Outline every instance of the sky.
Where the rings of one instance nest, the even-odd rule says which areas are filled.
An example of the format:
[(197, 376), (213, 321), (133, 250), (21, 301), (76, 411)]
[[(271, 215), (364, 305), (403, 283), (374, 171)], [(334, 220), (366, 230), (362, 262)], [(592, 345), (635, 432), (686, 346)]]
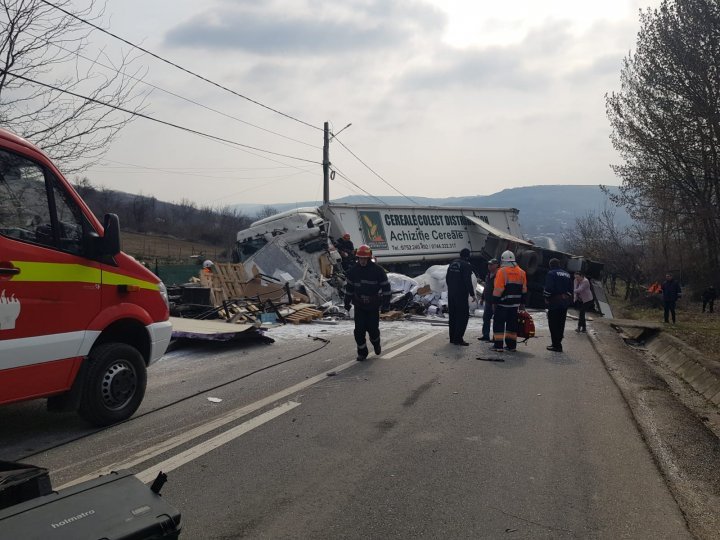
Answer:
[[(338, 137), (330, 143), (330, 160), (337, 173), (330, 187), (332, 199), (358, 193), (436, 197), (488, 195), (509, 187), (567, 184), (579, 185), (620, 184), (609, 166), (620, 161), (609, 140), (610, 130), (605, 113), (605, 94), (618, 90), (622, 61), (635, 47), (640, 9), (657, 6), (660, 0), (492, 0), (153, 0), (108, 0), (103, 22), (108, 30), (235, 92), (301, 121), (293, 120), (135, 51), (135, 65), (154, 88), (137, 85), (146, 94), (144, 114), (236, 142), (281, 154), (277, 156), (214, 141), (142, 119), (133, 121), (110, 147), (102, 163), (84, 172), (93, 184), (170, 201), (191, 200), (199, 205), (266, 204), (307, 201), (322, 198), (322, 125), (326, 120)], [(95, 31), (89, 35), (89, 47), (100, 48), (109, 56), (120, 54), (121, 43)]]

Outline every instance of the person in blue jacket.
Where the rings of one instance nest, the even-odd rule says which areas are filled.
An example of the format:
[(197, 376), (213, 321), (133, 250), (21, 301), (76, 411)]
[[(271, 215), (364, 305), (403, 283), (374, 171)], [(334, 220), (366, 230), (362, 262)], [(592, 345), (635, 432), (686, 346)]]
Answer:
[(567, 313), (568, 308), (572, 301), (574, 288), (571, 275), (565, 270), (560, 267), (560, 261), (554, 258), (549, 261), (550, 271), (547, 273), (544, 288), (544, 297), (547, 310), (548, 324), (551, 336), (551, 345), (545, 348), (550, 351), (557, 352), (563, 352), (562, 343)]

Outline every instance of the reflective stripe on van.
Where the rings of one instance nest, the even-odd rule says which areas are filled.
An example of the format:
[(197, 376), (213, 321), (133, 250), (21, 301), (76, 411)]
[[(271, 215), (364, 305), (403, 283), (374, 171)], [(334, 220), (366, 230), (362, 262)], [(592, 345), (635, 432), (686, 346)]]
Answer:
[(73, 282), (112, 285), (133, 285), (143, 289), (159, 291), (159, 284), (142, 280), (125, 275), (89, 266), (74, 264), (39, 262), (19, 261), (11, 261), (21, 272), (11, 278), (13, 282)]
[(100, 333), (99, 331), (78, 331), (72, 332), (13, 339), (0, 340), (0, 370), (15, 368), (57, 360), (72, 358), (87, 355)]

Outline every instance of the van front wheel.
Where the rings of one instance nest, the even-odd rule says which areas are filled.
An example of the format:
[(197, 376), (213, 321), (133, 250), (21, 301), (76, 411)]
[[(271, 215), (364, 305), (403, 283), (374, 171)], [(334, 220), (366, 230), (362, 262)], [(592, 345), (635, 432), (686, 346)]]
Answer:
[(100, 426), (108, 425), (127, 419), (137, 410), (144, 396), (147, 378), (145, 363), (140, 353), (132, 346), (122, 343), (105, 343), (93, 349), (88, 358), (89, 363), (78, 412), (81, 417), (93, 425)]

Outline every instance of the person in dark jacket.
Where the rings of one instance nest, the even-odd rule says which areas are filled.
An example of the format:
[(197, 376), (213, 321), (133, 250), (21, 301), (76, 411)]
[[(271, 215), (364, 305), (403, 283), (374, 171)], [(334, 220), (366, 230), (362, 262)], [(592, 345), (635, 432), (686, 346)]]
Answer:
[(341, 257), (341, 265), (346, 272), (355, 262), (355, 257), (354, 253), (355, 249), (349, 233), (346, 233), (335, 241), (335, 246)]
[(548, 324), (551, 337), (551, 345), (546, 347), (548, 351), (559, 352), (563, 352), (562, 343), (568, 307), (569, 307), (572, 301), (574, 292), (573, 280), (570, 274), (565, 270), (560, 267), (560, 261), (554, 258), (549, 261), (550, 270), (547, 274), (543, 293), (547, 311)]
[(705, 313), (707, 307), (709, 306), (709, 313), (713, 313), (714, 309), (714, 302), (716, 298), (716, 291), (714, 286), (709, 286), (702, 294), (702, 301), (703, 303), (702, 312)]
[(483, 305), (483, 319), (482, 334), (480, 338), (477, 338), (481, 341), (491, 341), (490, 336), (491, 324), (494, 311), (493, 302), (492, 304), (493, 296), (494, 281), (498, 267), (498, 263), (496, 259), (491, 259), (488, 263), (488, 268), (485, 283), (485, 287), (481, 295), (480, 304)]
[(460, 258), (456, 259), (450, 263), (446, 276), (446, 281), (448, 293), (449, 336), (451, 344), (466, 346), (470, 344), (464, 340), (464, 334), (466, 330), (469, 318), (469, 309), (468, 300), (469, 296), (476, 300), (475, 292), (472, 282), (472, 268), (469, 262), (470, 250), (465, 248), (460, 251)]
[(668, 272), (665, 277), (665, 280), (662, 285), (662, 291), (664, 307), (664, 322), (669, 324), (669, 315), (671, 315), (673, 324), (676, 324), (676, 315), (675, 310), (677, 301), (682, 295), (680, 284), (673, 278), (672, 274)]
[(391, 295), (391, 289), (385, 270), (371, 260), (372, 252), (369, 246), (361, 244), (356, 253), (358, 263), (348, 271), (345, 289), (345, 309), (349, 310), (352, 302), (354, 306), (354, 335), (357, 346), (357, 361), (363, 361), (368, 357), (368, 350), (365, 335), (368, 334), (376, 355), (381, 355), (381, 345), (379, 325), (380, 310), (388, 311)]

